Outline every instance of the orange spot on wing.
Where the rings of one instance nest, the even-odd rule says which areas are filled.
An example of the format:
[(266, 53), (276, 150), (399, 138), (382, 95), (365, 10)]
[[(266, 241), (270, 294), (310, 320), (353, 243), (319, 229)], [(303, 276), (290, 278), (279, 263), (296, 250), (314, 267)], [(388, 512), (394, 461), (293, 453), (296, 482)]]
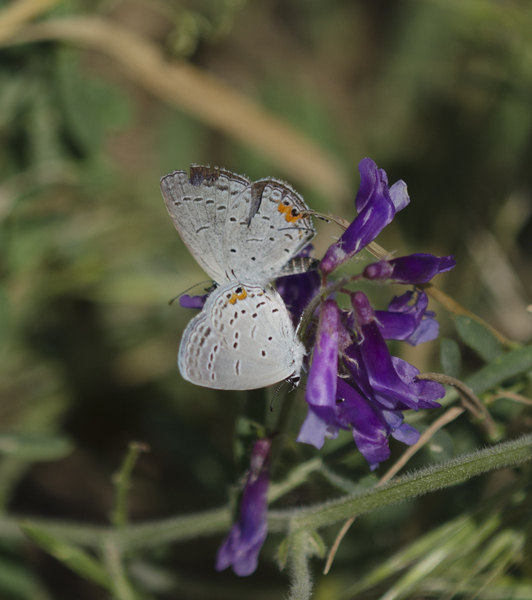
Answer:
[(297, 221), (302, 218), (301, 214), (298, 210), (296, 215), (292, 214), (293, 208), (293, 204), (286, 205), (281, 202), (278, 206), (278, 211), (285, 216), (285, 220), (289, 223), (293, 223)]
[(234, 305), (238, 300), (242, 300), (246, 298), (247, 294), (246, 290), (242, 287), (240, 292), (239, 293), (235, 292), (233, 292), (231, 296), (228, 300), (229, 304)]
[(285, 215), (285, 220), (290, 223), (293, 223), (301, 219), (301, 213), (299, 213), (296, 215), (289, 214)]

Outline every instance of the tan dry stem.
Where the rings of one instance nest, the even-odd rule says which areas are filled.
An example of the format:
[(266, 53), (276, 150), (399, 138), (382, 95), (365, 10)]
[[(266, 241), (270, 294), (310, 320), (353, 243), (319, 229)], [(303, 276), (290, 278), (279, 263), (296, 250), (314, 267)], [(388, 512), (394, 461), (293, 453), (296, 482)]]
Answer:
[(481, 401), (471, 388), (461, 381), (455, 378), (439, 373), (425, 373), (417, 375), (418, 379), (435, 381), (442, 384), (450, 385), (456, 388), (462, 401), (463, 406), (478, 420), (480, 425), (484, 428), (489, 438), (495, 440), (498, 436), (498, 432), (497, 427), (488, 409)]
[(457, 315), (464, 315), (474, 320), (490, 331), (503, 346), (508, 347), (515, 347), (515, 343), (508, 338), (485, 321), (464, 307), (431, 283), (417, 284), (417, 286), (425, 291), (427, 295), (443, 306), (451, 313)]
[(19, 0), (10, 4), (0, 12), (0, 43), (10, 38), (28, 21), (37, 17), (59, 2), (61, 0)]
[(160, 47), (140, 35), (99, 16), (57, 19), (25, 27), (8, 42), (20, 44), (46, 40), (58, 40), (105, 53), (117, 61), (131, 79), (165, 102), (192, 115), (208, 125), (219, 130), (263, 155), (285, 173), (287, 177), (314, 188), (326, 197), (339, 201), (350, 196), (350, 189), (347, 176), (341, 165), (315, 142), (286, 123), (272, 115), (257, 104), (230, 87), (221, 80), (185, 62), (171, 62), (166, 59)]

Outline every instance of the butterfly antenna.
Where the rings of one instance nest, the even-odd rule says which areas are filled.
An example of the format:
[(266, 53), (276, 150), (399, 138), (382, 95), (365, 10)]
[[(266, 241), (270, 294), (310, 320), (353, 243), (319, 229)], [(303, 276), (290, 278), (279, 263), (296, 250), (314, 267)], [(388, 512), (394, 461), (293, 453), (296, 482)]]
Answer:
[(282, 387), (285, 385), (286, 381), (283, 381), (278, 387), (274, 393), (271, 400), (270, 405), (270, 411), (273, 412), (274, 412), (273, 404), (275, 399), (277, 396)]
[(171, 306), (177, 299), (191, 290), (200, 285), (205, 285), (203, 284), (209, 283), (212, 285), (204, 291), (210, 291), (215, 288), (213, 280), (206, 280), (206, 281), (195, 284), (179, 294), (170, 300), (169, 300), (168, 304)]

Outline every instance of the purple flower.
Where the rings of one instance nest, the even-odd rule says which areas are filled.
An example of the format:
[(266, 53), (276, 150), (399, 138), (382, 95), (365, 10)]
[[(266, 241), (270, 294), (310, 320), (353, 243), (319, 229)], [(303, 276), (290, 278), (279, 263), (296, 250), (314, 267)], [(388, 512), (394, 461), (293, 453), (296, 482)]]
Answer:
[[(402, 410), (409, 408), (416, 410), (420, 408), (435, 408), (441, 405), (435, 401), (445, 395), (445, 391), (442, 385), (428, 380), (415, 380), (420, 371), (408, 363), (398, 358), (390, 356), (388, 348), (376, 322), (374, 312), (366, 296), (361, 292), (357, 292), (351, 295), (360, 341), (355, 347), (359, 354), (355, 359), (360, 361), (359, 368), (363, 367), (368, 379), (376, 401), (384, 408), (391, 410)], [(357, 372), (351, 366), (350, 361), (349, 366), (353, 376), (356, 381)]]
[(267, 497), (269, 482), (269, 466), (271, 443), (270, 439), (261, 439), (256, 442), (253, 448), (250, 464), (250, 468), (247, 475), (240, 507), (238, 520), (233, 526), (218, 551), (216, 563), (216, 570), (221, 571), (232, 565), (234, 573), (240, 576), (246, 576), (251, 574), (256, 570), (258, 562), (258, 556), (267, 534)]
[[(366, 296), (361, 292), (352, 293), (353, 314), (343, 320), (354, 329), (351, 333), (346, 330), (336, 303), (328, 299), (322, 306), (305, 399), (308, 404), (308, 412), (297, 439), (321, 449), (326, 438), (337, 437), (339, 428), (352, 430), (355, 443), (368, 462), (372, 470), (389, 457), (389, 435), (409, 445), (417, 442), (419, 434), (415, 428), (403, 422), (403, 411), (407, 409), (432, 408), (441, 406), (435, 401), (446, 393), (442, 385), (428, 380), (416, 380), (419, 370), (404, 361), (390, 355), (375, 314)], [(392, 300), (390, 313), (396, 312), (406, 323), (395, 323), (395, 330), (406, 338), (423, 337), (420, 324), (424, 319), (431, 322), (431, 316), (426, 313), (426, 295), (422, 292), (417, 295), (416, 301), (412, 304), (413, 292)], [(338, 359), (339, 353), (344, 358), (341, 364)], [(344, 344), (348, 336), (352, 343)], [(337, 376), (339, 364), (341, 377)]]
[(334, 300), (329, 299), (324, 302), (321, 307), (317, 334), (307, 384), (305, 398), (309, 406), (308, 415), (300, 431), (297, 441), (312, 444), (319, 448), (323, 445), (328, 425), (335, 426), (336, 420), (336, 388), (338, 368), (338, 352), (340, 321), (340, 311)]
[(379, 409), (353, 387), (344, 379), (338, 378), (336, 399), (338, 410), (338, 424), (345, 429), (352, 428), (354, 440), (359, 450), (368, 462), (371, 470), (377, 468), (379, 463), (389, 458), (390, 454), (388, 440), (391, 430)]
[(405, 184), (401, 179), (389, 188), (386, 172), (378, 168), (374, 161), (369, 158), (364, 158), (359, 164), (361, 179), (360, 187), (355, 200), (355, 204), (358, 214), (337, 242), (330, 246), (321, 262), (320, 268), (324, 274), (328, 274), (357, 253), (374, 240), (384, 227), (390, 223), (397, 212), (403, 209), (409, 202), (409, 198)]
[(387, 311), (375, 311), (375, 320), (383, 338), (387, 340), (401, 340), (413, 346), (436, 339), (439, 333), (439, 324), (435, 319), (436, 313), (432, 311), (427, 311), (428, 299), (425, 292), (418, 290), (407, 292), (400, 296), (392, 298)]
[(186, 294), (179, 297), (179, 303), (181, 307), (185, 308), (198, 309), (202, 309), (209, 294), (202, 295), (196, 296), (190, 296)]
[(410, 284), (423, 283), (427, 282), (436, 275), (450, 270), (455, 266), (456, 262), (452, 256), (438, 257), (428, 254), (412, 254), (410, 255), (386, 261), (385, 260), (370, 264), (364, 270), (363, 274), (365, 278), (373, 280), (378, 279), (385, 279), (404, 284)]
[[(320, 288), (321, 280), (319, 273), (315, 269), (307, 272), (277, 278), (276, 283), (277, 290), (281, 296), (289, 311), (294, 325), (298, 324), (305, 309), (314, 296), (317, 294)], [(297, 256), (302, 257), (308, 257), (313, 248), (310, 244)]]

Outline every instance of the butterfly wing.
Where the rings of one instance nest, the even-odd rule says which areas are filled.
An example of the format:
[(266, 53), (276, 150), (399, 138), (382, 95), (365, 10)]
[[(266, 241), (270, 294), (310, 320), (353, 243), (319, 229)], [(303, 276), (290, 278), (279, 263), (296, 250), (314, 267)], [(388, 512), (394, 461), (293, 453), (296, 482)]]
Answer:
[(221, 284), (231, 281), (244, 281), (265, 285), (280, 275), (286, 263), (300, 252), (315, 234), (311, 219), (302, 215), (308, 208), (299, 194), (286, 184), (272, 179), (265, 179), (252, 183), (246, 178), (224, 170), (192, 165), (189, 178), (185, 171), (176, 171), (162, 178), (161, 189), (167, 208), (176, 228), (193, 256), (210, 277)]
[(231, 276), (228, 277), (224, 256), (223, 244), (227, 211), (231, 198), (238, 195), (250, 185), (250, 180), (220, 169), (210, 169), (206, 167), (192, 165), (190, 171), (190, 177), (183, 171), (176, 171), (162, 178), (160, 185), (165, 204), (175, 226), (192, 255), (209, 276), (219, 283), (227, 282)]
[(229, 284), (214, 291), (209, 297), (201, 313), (190, 322), (183, 335), (178, 356), (178, 364), (183, 378), (198, 385), (215, 389), (240, 390), (261, 388), (299, 374), (305, 349), (296, 336), (287, 309), (278, 293), (270, 286), (265, 287), (236, 284)]
[(286, 263), (300, 252), (316, 234), (310, 218), (303, 214), (308, 208), (300, 195), (286, 184), (272, 179), (265, 179), (253, 183), (231, 198), (227, 212), (223, 244), (223, 254), (228, 272), (233, 273), (237, 280), (252, 282), (264, 285), (280, 275)]

